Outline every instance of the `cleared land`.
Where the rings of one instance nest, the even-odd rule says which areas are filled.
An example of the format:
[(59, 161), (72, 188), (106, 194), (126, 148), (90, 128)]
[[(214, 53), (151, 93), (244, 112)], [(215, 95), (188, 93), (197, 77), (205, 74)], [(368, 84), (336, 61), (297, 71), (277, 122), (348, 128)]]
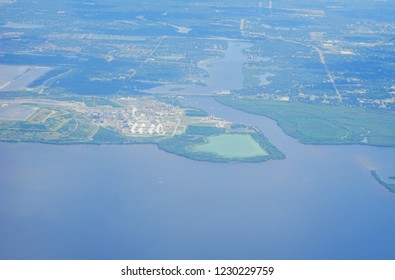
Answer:
[(26, 87), (31, 83), (37, 79), (51, 70), (52, 69), (48, 67), (32, 66), (8, 65), (0, 65), (0, 91), (17, 91), (22, 89)]
[(191, 147), (191, 151), (196, 152), (202, 152), (213, 153), (225, 158), (245, 158), (263, 156), (267, 156), (268, 154), (251, 135), (247, 134), (221, 134), (223, 135), (212, 136), (207, 138), (207, 143), (202, 144)]
[(21, 105), (17, 104), (10, 104), (12, 105), (6, 104), (2, 104), (0, 101), (0, 120), (7, 121), (25, 121), (30, 116), (34, 113), (35, 109), (30, 106)]

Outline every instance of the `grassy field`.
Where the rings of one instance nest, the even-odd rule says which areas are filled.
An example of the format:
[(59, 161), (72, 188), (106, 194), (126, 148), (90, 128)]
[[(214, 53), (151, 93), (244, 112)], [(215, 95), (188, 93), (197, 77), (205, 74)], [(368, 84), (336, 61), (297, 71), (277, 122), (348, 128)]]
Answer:
[(280, 127), (289, 135), (306, 144), (360, 144), (380, 146), (395, 146), (395, 113), (389, 111), (368, 109), (356, 107), (320, 105), (315, 105), (293, 102), (286, 102), (267, 100), (260, 97), (245, 97), (232, 96), (228, 97), (218, 97), (217, 100), (222, 103), (231, 107), (247, 112), (260, 115), (264, 115), (277, 121)]
[(247, 134), (223, 134), (221, 135), (211, 136), (207, 138), (207, 143), (196, 145), (190, 148), (192, 152), (200, 152), (211, 153), (216, 154), (224, 158), (245, 158), (263, 156), (267, 156), (268, 154), (251, 135)]

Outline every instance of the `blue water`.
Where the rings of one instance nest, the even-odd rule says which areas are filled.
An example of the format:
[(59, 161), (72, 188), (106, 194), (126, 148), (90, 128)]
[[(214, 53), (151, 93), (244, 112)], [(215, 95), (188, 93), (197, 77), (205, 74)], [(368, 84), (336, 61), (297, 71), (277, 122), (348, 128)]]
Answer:
[(392, 173), (395, 149), (355, 146), (314, 146), (302, 145), (282, 132), (273, 121), (227, 108), (208, 98), (188, 98), (185, 102), (206, 108), (210, 113), (258, 126), (276, 146), (288, 155), (286, 160), (252, 164), (218, 164), (194, 161), (160, 151), (153, 145), (111, 146), (64, 146), (33, 144), (0, 144), (0, 259), (395, 259), (394, 232), (395, 196), (379, 185), (369, 173), (370, 168)]
[[(287, 155), (287, 160), (250, 164), (220, 164), (194, 161), (158, 150), (155, 145), (106, 146), (82, 145), (66, 146), (0, 143), (0, 259), (395, 259), (394, 222), (395, 196), (377, 183), (370, 173), (370, 169), (376, 169), (380, 175), (394, 176), (395, 149), (360, 146), (317, 146), (303, 145), (284, 134), (275, 122), (264, 117), (247, 114), (221, 105), (206, 97), (186, 97), (183, 101), (186, 105), (199, 107), (218, 117), (259, 127), (271, 142)], [(211, 67), (211, 87), (218, 89), (229, 89), (241, 86), (241, 66), (246, 58), (241, 49), (248, 46), (233, 44), (224, 57)], [(229, 85), (218, 75), (218, 84), (213, 80), (220, 67), (228, 69)]]
[(221, 59), (217, 59), (202, 61), (198, 64), (201, 69), (207, 72), (208, 76), (203, 79), (199, 77), (205, 84), (205, 86), (191, 84), (187, 85), (183, 84), (171, 84), (169, 85), (156, 87), (146, 92), (158, 94), (158, 93), (167, 94), (174, 89), (180, 88), (183, 90), (177, 90), (177, 95), (203, 95), (212, 94), (217, 92), (235, 90), (243, 88), (244, 77), (242, 74), (242, 66), (247, 61), (247, 57), (243, 52), (243, 50), (252, 46), (252, 44), (242, 41), (228, 41), (227, 49), (223, 52), (223, 56)]

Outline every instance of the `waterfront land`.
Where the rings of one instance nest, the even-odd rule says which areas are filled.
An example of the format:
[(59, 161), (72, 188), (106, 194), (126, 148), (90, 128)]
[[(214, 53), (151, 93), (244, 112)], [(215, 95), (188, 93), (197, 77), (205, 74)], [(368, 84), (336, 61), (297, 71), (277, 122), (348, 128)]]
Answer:
[(297, 102), (288, 102), (271, 100), (261, 97), (254, 97), (222, 96), (215, 99), (228, 106), (250, 113), (266, 116), (275, 120), (282, 129), (289, 135), (306, 144), (356, 144), (382, 146), (395, 146), (395, 113), (393, 112), (357, 107), (325, 105), (326, 104), (316, 105)]
[[(175, 106), (150, 96), (140, 97), (123, 97), (102, 99), (94, 97), (84, 98), (69, 96), (58, 97), (54, 99), (45, 96), (40, 98), (28, 98), (0, 99), (0, 140), (12, 142), (33, 142), (57, 144), (114, 144), (155, 143), (162, 149), (194, 159), (225, 162), (260, 161), (277, 158), (280, 152), (273, 148), (269, 142), (255, 140), (252, 135), (256, 135), (260, 132), (247, 126), (233, 124), (224, 120), (209, 116), (200, 110)], [(213, 145), (205, 146), (196, 145), (196, 143), (210, 143), (214, 141)], [(225, 140), (222, 147), (217, 140)], [(232, 127), (237, 127), (238, 134), (234, 134), (235, 129)], [(182, 153), (178, 151), (183, 146)]]
[[(395, 184), (392, 184), (385, 181), (379, 176), (376, 170), (372, 170), (371, 172), (372, 176), (376, 179), (377, 182), (383, 186), (389, 191), (392, 193), (395, 193)], [(389, 179), (394, 179), (390, 177), (389, 177)]]
[(395, 231), (395, 224), (391, 222), (395, 208), (393, 191), (395, 147), (395, 4), (387, 0), (258, 0), (254, 1), (118, 0), (61, 1), (45, 0), (0, 0), (0, 143), (0, 164), (0, 259), (299, 259), (395, 259), (395, 243), (387, 240)]
[(207, 138), (207, 142), (203, 144), (199, 144), (190, 148), (194, 152), (199, 152), (214, 153), (221, 157), (228, 158), (241, 158), (245, 157), (266, 156), (268, 155), (268, 152), (261, 147), (254, 139), (251, 135), (239, 134), (230, 134), (224, 135), (211, 136)]
[(183, 135), (178, 135), (175, 139), (162, 141), (158, 144), (159, 148), (166, 151), (190, 158), (198, 160), (217, 162), (258, 162), (273, 159), (285, 159), (285, 155), (269, 142), (260, 131), (253, 127), (249, 127), (244, 125), (234, 125), (226, 130), (220, 129), (215, 129), (204, 126), (191, 126), (189, 130)]
[[(86, 3), (67, 1), (55, 4), (48, 0), (33, 3), (20, 1), (2, 1), (0, 36), (4, 43), (0, 53), (0, 117), (1, 141), (23, 141), (64, 144), (79, 143), (162, 143), (161, 148), (194, 158), (222, 158), (229, 162), (248, 154), (255, 158), (282, 158), (261, 132), (245, 127), (253, 135), (261, 135), (266, 141), (252, 141), (250, 136), (235, 136), (231, 123), (208, 116), (201, 110), (181, 107), (179, 102), (182, 97), (194, 95), (215, 97), (222, 103), (247, 112), (268, 116), (276, 121), (286, 133), (307, 144), (357, 144), (383, 146), (395, 146), (394, 114), (395, 94), (394, 63), (393, 18), (394, 7), (385, 2), (358, 2), (358, 14), (354, 12), (356, 1), (278, 1), (262, 1), (243, 3), (239, 1), (211, 2), (182, 1), (131, 3), (125, 0), (118, 0), (110, 4), (105, 1)], [(227, 136), (205, 136), (188, 133), (188, 127), (198, 125), (205, 127), (223, 127)], [(176, 140), (180, 143), (189, 143), (187, 149), (175, 148), (168, 141)], [(229, 157), (227, 150), (231, 150), (235, 153)]]

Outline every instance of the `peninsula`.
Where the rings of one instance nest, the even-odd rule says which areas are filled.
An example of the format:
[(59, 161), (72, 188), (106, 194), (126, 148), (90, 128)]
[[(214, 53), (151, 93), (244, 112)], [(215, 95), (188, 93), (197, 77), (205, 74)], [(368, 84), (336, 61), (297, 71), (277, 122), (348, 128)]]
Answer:
[(282, 159), (286, 157), (279, 151), (255, 128), (244, 125), (236, 124), (211, 116), (200, 110), (170, 104), (177, 103), (175, 99), (163, 99), (146, 96), (142, 97), (110, 97), (78, 96), (65, 95), (54, 98), (48, 96), (23, 97), (0, 99), (0, 141), (17, 142), (33, 142), (53, 144), (126, 144), (149, 143), (157, 144), (160, 149), (196, 160), (200, 160), (220, 162), (255, 162), (273, 159)]

